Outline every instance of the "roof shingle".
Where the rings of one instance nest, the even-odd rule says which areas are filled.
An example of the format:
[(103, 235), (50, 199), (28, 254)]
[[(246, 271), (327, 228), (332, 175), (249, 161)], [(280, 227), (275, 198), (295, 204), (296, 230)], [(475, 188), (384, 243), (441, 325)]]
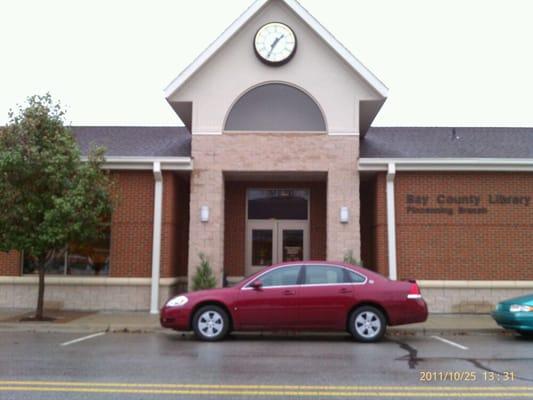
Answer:
[(191, 135), (186, 127), (145, 127), (91, 126), (75, 126), (71, 128), (79, 145), (83, 155), (87, 155), (91, 146), (102, 146), (106, 148), (106, 156), (139, 157), (190, 157), (191, 153)]
[(533, 128), (462, 128), (440, 127), (372, 127), (361, 141), (360, 157), (375, 158), (533, 158)]

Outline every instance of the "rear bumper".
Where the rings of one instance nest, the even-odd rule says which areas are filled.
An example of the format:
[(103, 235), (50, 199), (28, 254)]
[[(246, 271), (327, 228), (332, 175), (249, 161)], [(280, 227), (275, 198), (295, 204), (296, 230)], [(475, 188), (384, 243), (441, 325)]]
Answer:
[(397, 311), (394, 316), (389, 316), (391, 317), (389, 323), (391, 326), (415, 323), (419, 323), (427, 321), (428, 316), (428, 308), (426, 302), (421, 298), (419, 299), (409, 299), (401, 304), (397, 309)]
[(190, 317), (190, 310), (182, 307), (166, 307), (166, 306), (161, 309), (160, 316), (160, 323), (162, 327), (182, 331), (186, 331), (190, 330), (190, 323), (189, 325)]
[(520, 312), (498, 311), (493, 311), (491, 314), (496, 323), (506, 329), (518, 330), (523, 331), (529, 331), (533, 332), (533, 313), (529, 312)]

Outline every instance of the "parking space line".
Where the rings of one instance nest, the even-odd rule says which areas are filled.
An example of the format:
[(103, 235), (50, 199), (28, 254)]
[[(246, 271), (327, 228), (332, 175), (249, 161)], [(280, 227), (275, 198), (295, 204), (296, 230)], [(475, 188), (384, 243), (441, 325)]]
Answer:
[(61, 346), (66, 346), (90, 339), (104, 335), (105, 335), (106, 332), (99, 332), (97, 333), (79, 338), (69, 341), (62, 343), (61, 342)]
[(469, 348), (467, 347), (447, 339), (437, 336), (430, 336), (433, 338), (442, 342), (450, 345), (461, 349), (464, 350), (468, 350)]

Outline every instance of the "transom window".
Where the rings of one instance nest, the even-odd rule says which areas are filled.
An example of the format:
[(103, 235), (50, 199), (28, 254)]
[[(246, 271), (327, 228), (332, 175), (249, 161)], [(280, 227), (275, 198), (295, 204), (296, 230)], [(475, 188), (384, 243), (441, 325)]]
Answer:
[(280, 220), (307, 220), (309, 209), (309, 191), (305, 189), (248, 189), (248, 219), (259, 220), (277, 219)]

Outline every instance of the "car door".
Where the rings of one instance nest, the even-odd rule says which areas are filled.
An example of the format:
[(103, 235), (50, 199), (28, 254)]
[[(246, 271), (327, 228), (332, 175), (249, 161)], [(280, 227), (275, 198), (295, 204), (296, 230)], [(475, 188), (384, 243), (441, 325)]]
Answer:
[(300, 290), (299, 298), (300, 302), (299, 311), (300, 324), (303, 329), (344, 330), (346, 326), (346, 321), (347, 315), (354, 303), (355, 299), (357, 283), (353, 282), (353, 278), (345, 268), (339, 266), (327, 265), (305, 265), (303, 275), (303, 280)]
[(254, 279), (262, 282), (261, 288), (255, 289), (250, 286), (251, 282), (240, 290), (238, 300), (235, 305), (234, 313), (238, 327), (238, 329), (247, 330), (261, 329), (268, 330), (291, 329), (297, 325), (299, 286), (302, 277), (302, 265), (287, 265), (270, 270)]

